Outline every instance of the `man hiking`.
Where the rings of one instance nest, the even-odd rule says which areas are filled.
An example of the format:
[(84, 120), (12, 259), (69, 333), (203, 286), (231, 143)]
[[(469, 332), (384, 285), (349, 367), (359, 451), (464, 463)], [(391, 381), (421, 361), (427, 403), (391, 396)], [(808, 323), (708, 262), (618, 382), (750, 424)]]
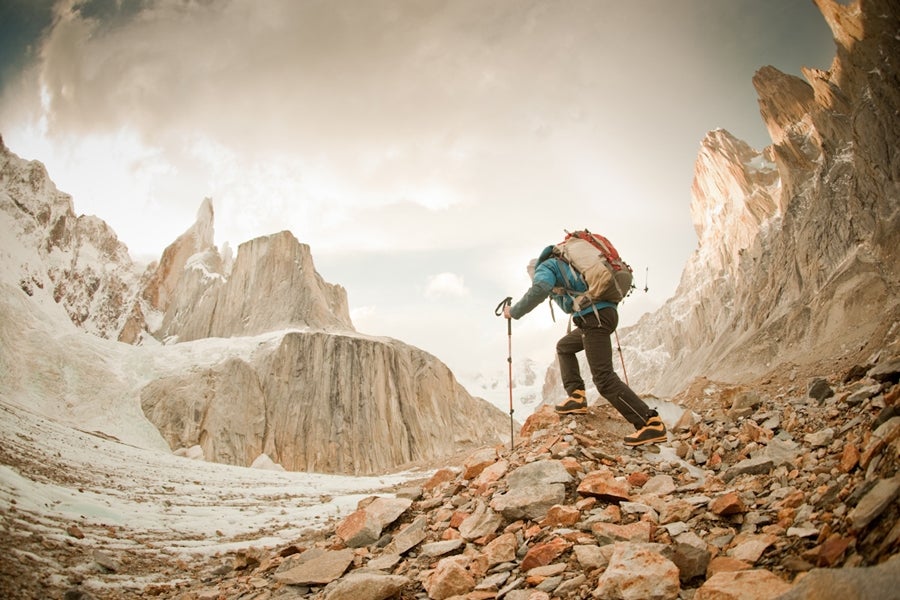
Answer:
[(609, 301), (597, 301), (579, 310), (576, 306), (575, 297), (586, 292), (589, 287), (583, 277), (560, 256), (555, 245), (545, 248), (529, 270), (533, 284), (519, 301), (504, 308), (503, 315), (508, 319), (519, 319), (550, 297), (568, 314), (572, 315), (575, 328), (559, 340), (556, 347), (562, 383), (569, 397), (554, 408), (558, 414), (585, 414), (587, 410), (584, 381), (580, 372), (577, 353), (584, 350), (594, 383), (599, 393), (637, 430), (623, 440), (628, 447), (667, 441), (666, 428), (655, 410), (650, 409), (644, 401), (620, 379), (613, 369), (611, 336), (618, 324), (617, 303)]

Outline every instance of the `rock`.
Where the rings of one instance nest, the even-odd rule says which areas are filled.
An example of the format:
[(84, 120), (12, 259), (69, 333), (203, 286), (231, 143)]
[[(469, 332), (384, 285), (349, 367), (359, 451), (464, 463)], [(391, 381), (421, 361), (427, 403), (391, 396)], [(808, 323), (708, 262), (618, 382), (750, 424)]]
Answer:
[(330, 583), (340, 577), (346, 570), (352, 561), (355, 553), (350, 549), (343, 550), (324, 551), (313, 554), (311, 550), (297, 556), (301, 557), (310, 554), (308, 559), (288, 569), (277, 571), (274, 576), (276, 580), (282, 583), (292, 585), (322, 585)]
[(866, 468), (874, 456), (882, 452), (885, 447), (900, 437), (900, 416), (896, 416), (881, 424), (873, 433), (870, 442), (860, 456), (859, 463), (862, 468)]
[(722, 478), (726, 483), (740, 475), (747, 474), (755, 475), (768, 473), (774, 468), (775, 464), (773, 460), (765, 455), (753, 458), (749, 458), (741, 461), (728, 469), (723, 473)]
[(383, 528), (392, 523), (410, 507), (413, 502), (408, 499), (379, 497), (365, 507), (357, 510), (342, 521), (336, 529), (337, 535), (344, 541), (347, 546), (352, 548), (364, 546), (375, 543), (381, 536)]
[(578, 486), (577, 491), (580, 494), (593, 496), (606, 501), (616, 502), (630, 499), (629, 492), (629, 486), (627, 482), (618, 480), (610, 470), (606, 469), (602, 469), (587, 473)]
[(817, 378), (810, 382), (808, 389), (808, 396), (811, 398), (821, 402), (834, 395), (834, 391), (825, 379)]
[(900, 494), (900, 474), (890, 479), (881, 479), (875, 485), (859, 502), (848, 515), (848, 519), (854, 529), (858, 531), (867, 526), (883, 512)]
[(473, 485), (477, 487), (485, 486), (501, 479), (507, 472), (509, 464), (507, 460), (500, 459), (483, 469), (473, 482)]
[(475, 586), (475, 579), (468, 570), (469, 558), (462, 556), (455, 556), (441, 559), (438, 563), (434, 571), (426, 581), (425, 586), (429, 598), (433, 600), (441, 600), (466, 594), (472, 591)]
[(769, 534), (742, 534), (734, 539), (732, 546), (727, 553), (730, 557), (752, 564), (756, 563), (760, 558), (765, 550), (777, 541), (776, 536)]
[(121, 567), (120, 562), (109, 554), (103, 551), (96, 549), (92, 551), (92, 558), (100, 567), (109, 572), (114, 573), (120, 571)]
[(507, 483), (510, 489), (532, 488), (545, 484), (566, 484), (572, 481), (572, 477), (559, 460), (542, 460), (523, 465), (512, 471), (507, 477)]
[(469, 480), (473, 479), (479, 476), (483, 470), (496, 462), (498, 458), (497, 450), (494, 448), (483, 448), (470, 455), (463, 463), (463, 478)]
[(876, 395), (881, 391), (881, 384), (868, 386), (854, 392), (847, 397), (844, 401), (848, 406), (855, 406)]
[(520, 567), (521, 570), (526, 572), (536, 567), (548, 565), (573, 545), (561, 538), (554, 538), (547, 542), (536, 544), (529, 549), (522, 560)]
[(813, 448), (823, 447), (829, 445), (834, 438), (835, 431), (831, 428), (824, 428), (826, 429), (804, 435), (804, 440)]
[(561, 483), (547, 484), (532, 488), (521, 488), (513, 489), (506, 493), (493, 496), (490, 503), (491, 508), (501, 513), (504, 518), (511, 520), (526, 518), (535, 520), (542, 519), (552, 506), (561, 504), (565, 499), (565, 486)]
[(427, 516), (421, 515), (412, 522), (396, 533), (384, 551), (389, 552), (393, 552), (397, 554), (403, 554), (417, 545), (425, 539), (427, 534)]
[(609, 557), (600, 546), (589, 544), (588, 545), (578, 544), (573, 547), (573, 552), (579, 565), (585, 570), (589, 570), (607, 567), (609, 561)]
[(745, 570), (741, 571), (726, 571), (718, 572), (706, 581), (694, 594), (693, 600), (773, 600), (790, 589), (790, 585), (768, 570)]
[(788, 440), (780, 439), (776, 437), (768, 441), (767, 445), (762, 457), (757, 457), (761, 464), (749, 463), (741, 468), (749, 468), (747, 472), (758, 467), (761, 471), (766, 472), (765, 458), (771, 459), (774, 467), (785, 465), (792, 465), (795, 460), (802, 452), (801, 446), (792, 440)]
[(463, 521), (458, 528), (461, 536), (467, 540), (472, 540), (493, 534), (502, 523), (502, 519), (501, 515), (497, 514), (482, 501), (477, 501), (475, 511)]
[(432, 557), (436, 557), (456, 551), (464, 545), (464, 541), (461, 539), (452, 539), (450, 540), (440, 541), (423, 544), (420, 549), (421, 553), (425, 556)]
[(672, 476), (665, 474), (657, 474), (649, 479), (642, 487), (641, 492), (643, 494), (654, 494), (660, 496), (667, 496), (671, 494), (676, 490), (676, 486)]
[(752, 568), (751, 564), (745, 561), (729, 556), (716, 556), (709, 561), (705, 578), (709, 579), (719, 572), (724, 572), (748, 570)]
[(715, 514), (722, 516), (732, 515), (746, 512), (747, 508), (738, 495), (734, 492), (729, 492), (718, 497), (709, 502), (709, 509)]
[(326, 587), (325, 600), (384, 600), (395, 597), (411, 581), (406, 577), (386, 574), (363, 572), (353, 572), (342, 578), (332, 586)]
[(490, 542), (482, 549), (482, 553), (487, 559), (488, 566), (492, 566), (498, 564), (515, 560), (518, 547), (516, 535), (510, 532), (502, 534)]
[(763, 403), (759, 395), (754, 391), (748, 391), (736, 395), (732, 404), (728, 412), (728, 416), (733, 420), (750, 416)]
[(711, 554), (706, 543), (692, 531), (688, 531), (679, 535), (675, 539), (676, 543), (675, 550), (672, 560), (679, 570), (681, 582), (687, 582), (697, 577), (705, 576), (711, 558)]
[(877, 381), (897, 383), (900, 378), (900, 356), (881, 362), (868, 371), (867, 376)]
[(852, 442), (848, 442), (843, 447), (842, 454), (839, 465), (839, 469), (844, 473), (848, 473), (859, 464), (860, 454), (856, 444)]
[(897, 597), (897, 592), (900, 587), (900, 557), (896, 556), (884, 563), (871, 567), (834, 569), (813, 569), (795, 584), (792, 589), (777, 597), (780, 600), (877, 600)]
[(662, 556), (637, 544), (617, 543), (606, 569), (601, 576), (591, 597), (601, 600), (677, 600), (680, 591), (679, 574), (677, 566)]
[(540, 523), (542, 527), (567, 527), (575, 525), (581, 519), (581, 511), (574, 507), (561, 505), (554, 505), (548, 511), (542, 522)]
[(649, 542), (653, 525), (645, 521), (639, 521), (634, 523), (623, 525), (599, 522), (592, 524), (591, 530), (601, 543), (609, 544), (617, 541), (640, 542)]

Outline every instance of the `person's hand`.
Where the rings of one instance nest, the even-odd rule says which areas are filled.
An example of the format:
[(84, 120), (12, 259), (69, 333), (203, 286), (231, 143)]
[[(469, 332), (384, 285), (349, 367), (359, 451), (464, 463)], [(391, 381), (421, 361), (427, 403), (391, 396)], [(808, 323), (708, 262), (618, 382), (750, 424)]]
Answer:
[(510, 312), (510, 304), (509, 306), (508, 304), (504, 306), (503, 312), (503, 316), (508, 319), (512, 319)]

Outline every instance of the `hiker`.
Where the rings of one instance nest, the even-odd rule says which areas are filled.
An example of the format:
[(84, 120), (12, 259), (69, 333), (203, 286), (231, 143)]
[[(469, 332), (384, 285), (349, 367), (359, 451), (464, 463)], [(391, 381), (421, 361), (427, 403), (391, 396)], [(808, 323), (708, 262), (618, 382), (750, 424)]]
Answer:
[(568, 395), (566, 400), (554, 408), (558, 414), (585, 414), (587, 410), (584, 381), (580, 372), (577, 353), (584, 350), (597, 391), (637, 430), (624, 438), (627, 447), (666, 441), (666, 428), (656, 411), (649, 408), (643, 400), (620, 379), (613, 369), (611, 336), (618, 324), (617, 303), (608, 301), (598, 301), (576, 311), (573, 295), (587, 291), (585, 280), (556, 252), (556, 247), (551, 245), (543, 250), (538, 259), (531, 261), (528, 268), (533, 284), (518, 302), (504, 306), (503, 316), (509, 319), (519, 319), (550, 297), (568, 314), (572, 315), (575, 328), (559, 340), (556, 347), (562, 383)]

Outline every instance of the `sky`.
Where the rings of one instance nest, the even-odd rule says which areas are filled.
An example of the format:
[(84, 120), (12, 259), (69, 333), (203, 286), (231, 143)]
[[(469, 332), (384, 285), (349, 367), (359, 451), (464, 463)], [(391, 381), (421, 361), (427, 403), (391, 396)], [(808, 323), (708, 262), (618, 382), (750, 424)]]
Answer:
[(608, 236), (635, 271), (638, 290), (620, 306), (620, 328), (659, 307), (674, 294), (683, 266), (698, 244), (689, 209), (695, 158), (706, 132), (722, 127), (759, 150), (769, 144), (750, 78), (765, 64), (798, 76), (802, 67), (829, 68), (836, 49), (828, 27), (811, 0), (592, 0), (239, 1), (197, 0), (0, 0), (0, 135), (14, 154), (42, 161), (59, 189), (72, 195), (76, 214), (94, 214), (109, 223), (137, 261), (149, 262), (193, 222), (204, 197), (213, 198), (216, 244), (230, 246), (287, 229), (311, 249), (317, 269), (327, 281), (345, 287), (357, 331), (396, 338), (427, 350), (445, 362), (465, 384), (477, 373), (505, 373), (510, 345), (514, 362), (529, 358), (547, 365), (567, 324), (543, 306), (513, 325), (512, 338), (493, 309), (504, 296), (519, 298), (529, 285), (525, 264), (568, 230), (587, 228)]

